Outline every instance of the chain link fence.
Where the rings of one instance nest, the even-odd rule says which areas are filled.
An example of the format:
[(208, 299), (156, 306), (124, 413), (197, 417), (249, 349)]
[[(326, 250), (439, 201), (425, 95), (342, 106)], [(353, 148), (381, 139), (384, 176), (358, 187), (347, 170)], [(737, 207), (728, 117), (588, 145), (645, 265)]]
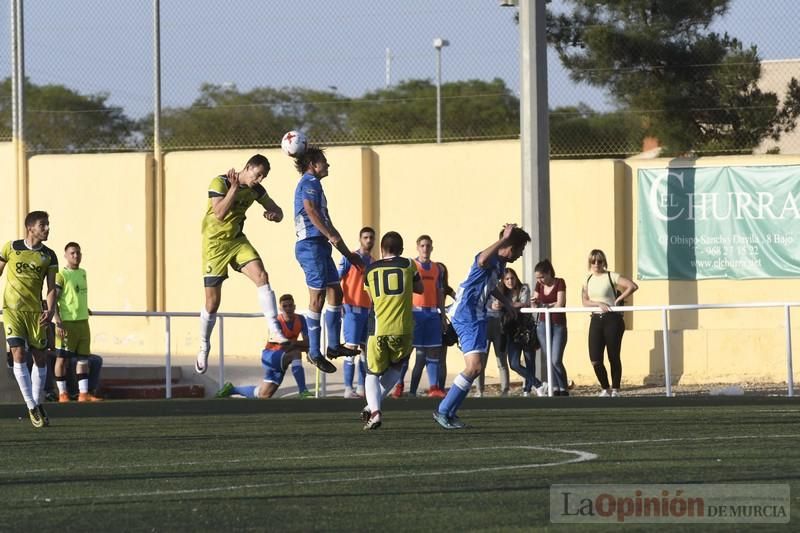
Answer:
[[(437, 58), (441, 60), (442, 139), (446, 141), (517, 138), (519, 134), (519, 30), (514, 7), (502, 7), (497, 0), (408, 0), (396, 2), (310, 0), (292, 5), (254, 0), (230, 0), (223, 5), (207, 1), (165, 0), (160, 2), (162, 115), (162, 145), (165, 150), (277, 146), (284, 131), (301, 128), (322, 145), (432, 142), (436, 139)], [(152, 150), (154, 86), (153, 1), (102, 0), (25, 1), (24, 6), (24, 44), (26, 77), (25, 138), (30, 153)], [(582, 72), (565, 68), (551, 45), (548, 64), (551, 153), (553, 157), (627, 156), (643, 151), (647, 123), (677, 111), (623, 102), (605, 88), (574, 81)], [(793, 35), (795, 7), (788, 1), (731, 0), (729, 12), (710, 28), (739, 38), (747, 46), (756, 45), (762, 64), (759, 88), (784, 98), (791, 76), (800, 77), (798, 42), (784, 36)], [(11, 8), (0, 13), (0, 42), (8, 43), (0, 57), (0, 140), (11, 139)], [(793, 132), (754, 144), (752, 131), (706, 150), (733, 153), (765, 152), (800, 153), (800, 133)], [(572, 4), (564, 0), (548, 3), (551, 13), (568, 13)], [(433, 45), (435, 37), (450, 41), (438, 51)], [(698, 114), (709, 110), (696, 108), (679, 111)]]

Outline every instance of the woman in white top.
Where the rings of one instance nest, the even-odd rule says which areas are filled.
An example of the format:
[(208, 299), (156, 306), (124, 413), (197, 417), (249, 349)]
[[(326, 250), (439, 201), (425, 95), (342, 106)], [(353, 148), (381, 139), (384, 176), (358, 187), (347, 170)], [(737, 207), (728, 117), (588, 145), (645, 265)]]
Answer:
[[(638, 289), (638, 284), (616, 272), (609, 271), (606, 256), (602, 250), (594, 249), (589, 254), (588, 263), (590, 274), (582, 288), (582, 301), (584, 306), (598, 308), (592, 311), (588, 340), (589, 354), (594, 370), (602, 388), (601, 397), (619, 397), (622, 371), (621, 358), (621, 343), (625, 328), (622, 312), (610, 311), (610, 307), (624, 304), (625, 299)], [(609, 385), (608, 375), (603, 360), (605, 350), (607, 350), (611, 373), (611, 384)]]

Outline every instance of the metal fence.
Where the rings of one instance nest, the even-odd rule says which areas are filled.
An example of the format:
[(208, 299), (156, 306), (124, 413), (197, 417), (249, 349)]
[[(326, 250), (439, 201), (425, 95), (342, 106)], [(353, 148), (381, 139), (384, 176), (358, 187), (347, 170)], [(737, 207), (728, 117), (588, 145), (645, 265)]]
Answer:
[[(284, 130), (305, 128), (313, 141), (324, 145), (429, 142), (436, 139), (437, 58), (441, 60), (442, 139), (446, 141), (515, 138), (519, 136), (519, 30), (515, 20), (516, 8), (498, 0), (406, 0), (399, 2), (309, 0), (293, 4), (252, 0), (231, 0), (223, 4), (201, 0), (130, 1), (126, 0), (24, 1), (24, 62), (27, 79), (24, 115), (28, 153), (151, 150), (153, 146), (154, 72), (154, 5), (159, 4), (162, 105), (162, 145), (165, 150), (276, 146)], [(673, 111), (615, 100), (606, 89), (572, 81), (586, 72), (566, 69), (551, 46), (548, 67), (552, 157), (620, 156), (642, 152), (645, 123)], [(756, 45), (763, 63), (759, 88), (783, 96), (791, 75), (800, 76), (800, 53), (794, 31), (796, 10), (792, 0), (731, 0), (729, 12), (714, 22), (712, 30), (731, 33), (746, 45)], [(0, 41), (10, 44), (0, 56), (0, 140), (10, 140), (11, 9), (0, 11)], [(759, 143), (755, 150), (800, 153), (800, 132)], [(698, 149), (733, 153), (753, 151), (753, 131), (724, 144)], [(567, 12), (573, 4), (567, 0), (556, 0), (547, 5), (552, 13)], [(707, 108), (682, 111), (710, 116)], [(445, 47), (433, 47), (435, 38), (447, 39)], [(620, 77), (642, 74), (620, 68)], [(759, 109), (743, 109), (743, 113), (757, 113)], [(706, 67), (687, 63), (686, 69)]]
[[(783, 308), (786, 357), (787, 396), (794, 396), (791, 307), (800, 307), (800, 302), (754, 302), (752, 303), (706, 304), (684, 304), (612, 307), (611, 310), (617, 312), (660, 312), (662, 317), (662, 341), (664, 364), (665, 396), (673, 397), (669, 335), (669, 312), (726, 309), (748, 309)], [(172, 366), (172, 349), (171, 322), (172, 318), (198, 318), (200, 313), (192, 312), (127, 312), (95, 311), (93, 316), (134, 317), (161, 317), (165, 319), (165, 376), (166, 398), (171, 398)], [(545, 313), (546, 346), (542, 347), (546, 359), (547, 383), (553, 383), (551, 356), (551, 313), (587, 313), (587, 307), (573, 307), (571, 308), (521, 308), (522, 313)], [(225, 382), (225, 319), (242, 318), (263, 318), (260, 313), (219, 313), (217, 327), (219, 348), (218, 353), (218, 378), (220, 386)], [(316, 396), (323, 397), (327, 396), (326, 383), (326, 375), (317, 371)], [(549, 388), (548, 396), (553, 396), (553, 389)], [(322, 346), (326, 343), (323, 330)]]

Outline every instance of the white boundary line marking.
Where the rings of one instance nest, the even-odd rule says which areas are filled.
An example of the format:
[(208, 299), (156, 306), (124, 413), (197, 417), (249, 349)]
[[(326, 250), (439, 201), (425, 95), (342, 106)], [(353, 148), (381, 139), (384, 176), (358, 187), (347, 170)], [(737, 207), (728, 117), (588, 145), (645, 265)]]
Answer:
[[(543, 446), (512, 445), (505, 446), (451, 449), (447, 450), (425, 450), (399, 453), (387, 452), (360, 454), (349, 456), (356, 458), (366, 456), (393, 455), (420, 455), (434, 453), (493, 451), (504, 449), (511, 449), (556, 452), (575, 456), (564, 460), (546, 463), (534, 463), (427, 472), (410, 472), (339, 478), (277, 482), (273, 481), (262, 483), (198, 488), (193, 489), (157, 490), (141, 492), (131, 492), (116, 494), (103, 494), (88, 498), (81, 496), (54, 497), (34, 496), (33, 499), (50, 503), (56, 501), (91, 501), (120, 498), (210, 493), (293, 485), (311, 485), (385, 480), (414, 477), (426, 477), (446, 475), (463, 475), (486, 472), (557, 466), (594, 460), (599, 456), (590, 452)], [(294, 459), (319, 457), (321, 456), (302, 456)], [(276, 458), (272, 461), (286, 460), (290, 458)]]
[[(244, 459), (220, 459), (180, 461), (161, 463), (138, 463), (103, 465), (71, 465), (48, 468), (0, 471), (0, 476), (55, 472), (72, 472), (77, 469), (84, 470), (133, 469), (161, 467), (172, 467), (206, 465), (224, 465), (245, 464), (262, 462), (263, 458), (255, 457), (249, 457)], [(774, 435), (744, 435), (722, 436), (686, 437), (668, 437), (657, 439), (642, 439), (599, 441), (590, 441), (566, 443), (553, 443), (553, 446), (587, 446), (617, 444), (639, 444), (673, 442), (688, 442), (718, 440), (738, 440), (776, 438), (800, 438), (800, 434), (778, 434)], [(273, 461), (299, 461), (313, 459), (337, 458), (342, 455), (337, 453), (324, 455), (302, 455), (278, 457)], [(374, 457), (392, 455), (412, 455), (422, 453), (414, 451), (397, 451), (395, 452), (367, 452), (358, 454), (358, 457)], [(504, 446), (500, 447), (487, 447), (469, 448), (475, 451), (485, 451), (499, 449), (528, 448), (525, 446)], [(463, 452), (463, 448), (451, 449), (429, 450), (424, 451), (430, 454), (434, 453), (441, 454)]]

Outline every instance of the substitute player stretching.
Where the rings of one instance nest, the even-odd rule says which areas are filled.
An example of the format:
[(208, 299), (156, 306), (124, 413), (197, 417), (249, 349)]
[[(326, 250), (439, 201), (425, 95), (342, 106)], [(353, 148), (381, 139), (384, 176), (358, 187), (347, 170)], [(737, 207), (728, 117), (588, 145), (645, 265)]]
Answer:
[(89, 323), (88, 292), (87, 273), (80, 266), (82, 259), (82, 253), (79, 244), (75, 242), (69, 242), (65, 247), (65, 255), (66, 265), (58, 271), (55, 278), (58, 298), (57, 312), (54, 316), (57, 336), (60, 340), (60, 348), (58, 352), (54, 370), (55, 378), (59, 393), (59, 403), (69, 402), (66, 378), (70, 358), (77, 358), (76, 369), (79, 391), (78, 402), (92, 402), (101, 400), (89, 393), (89, 364), (88, 359), (91, 354), (91, 335)]
[[(308, 351), (306, 319), (301, 315), (295, 313), (296, 308), (293, 296), (289, 294), (285, 294), (280, 297), (281, 312), (278, 317), (283, 333), (292, 343), (283, 345), (268, 341), (262, 353), (262, 363), (265, 373), (264, 382), (257, 386), (248, 386), (238, 387), (228, 382), (217, 392), (216, 397), (223, 398), (236, 394), (249, 398), (267, 399), (272, 397), (282, 382), (287, 366), (291, 364), (291, 369), (298, 388), (298, 395), (301, 399), (313, 397), (313, 393), (307, 389), (301, 358), (302, 351)], [(298, 339), (302, 333), (303, 339)]]
[[(41, 404), (44, 397), (44, 387), (47, 375), (47, 362), (45, 349), (47, 345), (47, 328), (51, 321), (56, 308), (56, 288), (55, 279), (58, 266), (56, 254), (42, 243), (49, 237), (49, 215), (43, 211), (32, 211), (25, 217), (26, 238), (6, 243), (0, 252), (0, 275), (8, 268), (4, 294), (3, 315), (7, 342), (13, 358), (13, 371), (27, 408), (30, 420), (34, 427), (39, 428), (49, 425), (49, 419)], [(31, 374), (24, 359), (26, 346), (30, 347), (35, 365)], [(41, 294), (45, 278), (47, 282), (46, 310), (42, 309)]]
[(328, 211), (327, 200), (320, 181), (328, 176), (330, 166), (322, 148), (310, 145), (305, 152), (295, 157), (295, 167), (302, 175), (295, 190), (294, 203), (294, 217), (297, 240), (295, 247), (295, 256), (304, 272), (310, 299), (309, 308), (306, 315), (309, 333), (309, 346), (308, 361), (325, 373), (333, 373), (337, 368), (323, 357), (321, 350), (321, 312), (327, 296), (328, 304), (325, 319), (327, 338), (327, 357), (356, 356), (359, 352), (340, 344), (342, 292), (338, 272), (331, 255), (333, 246), (357, 268), (363, 268), (364, 264), (360, 256), (350, 251), (338, 231), (333, 225)]
[(372, 263), (365, 272), (365, 287), (372, 299), (375, 311), (375, 333), (368, 338), (367, 357), (367, 373), (365, 387), (367, 405), (362, 411), (362, 419), (365, 423), (364, 430), (378, 429), (382, 422), (381, 404), (383, 398), (390, 392), (400, 378), (401, 367), (411, 353), (414, 334), (414, 318), (412, 308), (413, 293), (422, 294), (423, 287), (415, 262), (407, 258), (399, 257), (403, 250), (403, 240), (399, 233), (390, 231), (381, 238), (381, 259)]
[(508, 299), (497, 288), (498, 282), (502, 277), (507, 262), (513, 262), (521, 256), (527, 243), (531, 240), (528, 233), (512, 224), (505, 224), (498, 241), (476, 255), (466, 279), (459, 287), (456, 300), (451, 311), (451, 321), (458, 335), (460, 345), (465, 361), (465, 368), (454, 380), (452, 386), (433, 414), (435, 421), (445, 429), (460, 429), (466, 427), (456, 414), (471, 387), (473, 381), (480, 374), (482, 367), (482, 359), (488, 350), (487, 333), (486, 302), (490, 293), (494, 296), (513, 314), (517, 312)]
[(200, 314), (200, 349), (196, 359), (195, 370), (202, 375), (206, 372), (211, 337), (221, 299), (221, 285), (228, 276), (228, 266), (245, 274), (257, 287), (259, 305), (266, 320), (274, 341), (280, 343), (287, 341), (278, 322), (275, 295), (270, 286), (268, 276), (260, 257), (243, 232), (247, 209), (256, 201), (265, 209), (263, 215), (268, 221), (279, 222), (283, 219), (283, 211), (269, 196), (261, 183), (267, 176), (270, 170), (269, 160), (259, 153), (250, 158), (240, 173), (231, 168), (227, 175), (216, 176), (209, 184), (207, 210), (202, 222), (205, 305)]

